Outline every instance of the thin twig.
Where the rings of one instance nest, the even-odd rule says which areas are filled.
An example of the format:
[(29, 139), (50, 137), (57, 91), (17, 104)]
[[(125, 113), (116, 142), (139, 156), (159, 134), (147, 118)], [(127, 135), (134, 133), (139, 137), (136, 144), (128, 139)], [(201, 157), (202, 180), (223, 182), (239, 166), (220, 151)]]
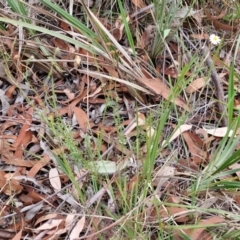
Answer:
[(215, 91), (216, 97), (217, 95), (218, 103), (217, 101), (219, 111), (222, 115), (222, 119), (221, 120), (223, 128), (228, 126), (227, 114), (227, 110), (226, 105), (224, 98), (224, 93), (220, 77), (219, 76), (214, 65), (212, 58), (211, 58), (209, 49), (206, 46), (202, 48), (202, 53), (204, 54), (206, 61), (207, 67), (208, 65), (209, 70), (211, 70), (211, 77), (214, 85)]

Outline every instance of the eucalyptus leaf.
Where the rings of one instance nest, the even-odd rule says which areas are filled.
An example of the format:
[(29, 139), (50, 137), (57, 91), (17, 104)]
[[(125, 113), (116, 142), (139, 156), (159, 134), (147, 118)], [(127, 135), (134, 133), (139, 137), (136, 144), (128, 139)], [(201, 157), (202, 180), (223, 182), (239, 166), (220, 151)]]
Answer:
[(117, 166), (115, 162), (111, 161), (103, 160), (101, 160), (99, 161), (90, 162), (90, 168), (92, 168), (94, 172), (95, 171), (101, 174), (114, 174), (117, 170)]

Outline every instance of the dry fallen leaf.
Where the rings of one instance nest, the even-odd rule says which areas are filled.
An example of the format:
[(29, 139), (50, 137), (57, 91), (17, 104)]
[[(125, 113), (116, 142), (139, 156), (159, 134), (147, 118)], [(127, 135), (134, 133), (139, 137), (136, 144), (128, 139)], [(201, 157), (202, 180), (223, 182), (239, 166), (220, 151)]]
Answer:
[(63, 219), (51, 219), (49, 220), (41, 225), (41, 226), (33, 230), (36, 232), (39, 232), (43, 230), (48, 230), (58, 227), (63, 221)]
[[(200, 225), (206, 225), (206, 228), (209, 224), (213, 224), (220, 223), (227, 221), (222, 217), (216, 216), (212, 216), (214, 217), (211, 217), (205, 220), (201, 220), (199, 224)], [(197, 240), (201, 239), (199, 238), (202, 233), (205, 229), (204, 227), (202, 228), (198, 228), (194, 229), (191, 235), (191, 239), (193, 240)]]
[(25, 218), (24, 218), (26, 222), (30, 222), (42, 208), (43, 206), (43, 202), (40, 202), (36, 204), (33, 204), (29, 211), (25, 214)]
[[(182, 237), (182, 232), (183, 232), (192, 240), (198, 240), (202, 239), (207, 240), (211, 240), (213, 239), (211, 235), (210, 236), (206, 230), (206, 228), (210, 226), (208, 225), (213, 225), (217, 223), (224, 223), (226, 220), (224, 218), (216, 216), (214, 216), (207, 219), (203, 220), (200, 221), (199, 224), (201, 227), (198, 228), (198, 225), (196, 224), (194, 229), (186, 229), (179, 230), (174, 233), (174, 239), (181, 240), (186, 239)], [(206, 227), (202, 226), (204, 225), (206, 225)], [(179, 228), (180, 229), (180, 225)]]
[(200, 78), (193, 80), (186, 89), (187, 94), (188, 93), (192, 93), (202, 88), (206, 85), (206, 80), (203, 78)]
[[(240, 169), (240, 163), (236, 163), (232, 164), (230, 167), (229, 165), (229, 169), (233, 170), (236, 169)], [(240, 170), (236, 171), (236, 176), (237, 174), (239, 181), (240, 179), (240, 171), (238, 171)]]
[(180, 207), (176, 207), (172, 206), (173, 207), (167, 207), (167, 212), (168, 210), (169, 217), (172, 217), (174, 214), (175, 216), (174, 220), (179, 223), (184, 223), (188, 221), (189, 219), (189, 214), (187, 208)]
[(228, 138), (229, 137), (231, 137), (233, 133), (233, 130), (230, 130), (229, 133), (228, 131), (228, 127), (220, 127), (222, 128), (208, 129), (203, 128), (208, 134), (218, 137), (224, 137), (227, 133), (228, 132)]
[(70, 91), (71, 90), (67, 88), (62, 91), (67, 95), (67, 96), (69, 100), (73, 100), (75, 96), (75, 94)]
[(61, 190), (61, 182), (58, 171), (56, 168), (52, 168), (54, 169), (50, 169), (49, 174), (49, 180), (52, 186), (55, 190)]
[(158, 78), (153, 79), (139, 78), (137, 79), (145, 86), (149, 89), (156, 94), (160, 95), (168, 101), (171, 95), (171, 102), (172, 102), (179, 106), (183, 108), (187, 111), (190, 111), (190, 109), (183, 99), (182, 99), (179, 97), (173, 97), (172, 95), (172, 91), (168, 86), (164, 84), (162, 80)]
[(80, 127), (83, 132), (86, 132), (88, 127), (89, 120), (87, 114), (80, 108), (76, 107), (75, 106), (73, 110), (78, 122)]
[(73, 240), (79, 237), (79, 235), (83, 229), (84, 228), (85, 220), (85, 214), (77, 223), (73, 229), (72, 230), (69, 236), (69, 240)]
[(154, 177), (153, 182), (154, 185), (158, 187), (156, 188), (155, 193), (157, 194), (159, 193), (161, 188), (166, 181), (170, 178), (174, 177), (174, 173), (175, 169), (176, 168), (168, 166), (164, 166), (159, 170), (158, 171)]
[(133, 4), (137, 7), (139, 8), (143, 8), (147, 6), (146, 5), (143, 0), (132, 0)]
[(190, 154), (191, 152), (192, 158), (196, 164), (198, 164), (204, 160), (207, 159), (208, 155), (207, 152), (206, 152), (196, 145), (195, 143), (188, 132), (186, 132), (182, 134), (185, 141), (186, 141)]
[(29, 128), (30, 128), (32, 122), (32, 118), (33, 108), (29, 108), (25, 114), (24, 113), (22, 117), (25, 121), (25, 122), (22, 127), (16, 140), (13, 145), (13, 147), (17, 147), (20, 146), (20, 145), (25, 137)]
[(58, 214), (56, 213), (50, 213), (52, 214), (48, 214), (41, 217), (37, 219), (37, 220), (34, 225), (35, 226), (42, 222), (42, 221), (46, 221), (50, 219), (54, 219), (58, 218)]
[[(171, 142), (174, 140), (180, 135), (184, 132), (190, 130), (192, 127), (192, 125), (182, 124), (184, 125), (179, 126), (179, 127), (174, 133), (171, 137), (168, 142), (170, 143)], [(166, 141), (165, 139), (162, 143), (162, 146), (165, 146), (163, 145), (167, 142)]]

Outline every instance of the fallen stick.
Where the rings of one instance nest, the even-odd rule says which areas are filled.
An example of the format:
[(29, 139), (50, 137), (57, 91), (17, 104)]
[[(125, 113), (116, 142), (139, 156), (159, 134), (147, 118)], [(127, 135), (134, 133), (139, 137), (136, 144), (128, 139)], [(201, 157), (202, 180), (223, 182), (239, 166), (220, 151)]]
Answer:
[(218, 102), (217, 103), (219, 111), (222, 115), (222, 119), (221, 120), (223, 128), (228, 126), (227, 113), (227, 109), (226, 104), (224, 98), (224, 93), (222, 85), (222, 82), (218, 74), (214, 65), (214, 63), (210, 55), (210, 51), (209, 50), (206, 46), (201, 50), (206, 60), (206, 63), (210, 71), (211, 71), (211, 75), (212, 81), (214, 85), (215, 93), (217, 97)]

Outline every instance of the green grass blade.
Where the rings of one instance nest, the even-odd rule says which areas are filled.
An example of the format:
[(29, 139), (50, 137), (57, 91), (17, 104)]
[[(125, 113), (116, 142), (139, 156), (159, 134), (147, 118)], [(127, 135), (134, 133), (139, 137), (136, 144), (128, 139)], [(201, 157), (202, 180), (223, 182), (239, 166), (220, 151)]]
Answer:
[(123, 22), (125, 29), (129, 44), (132, 50), (134, 55), (136, 56), (135, 46), (134, 43), (133, 39), (128, 23), (126, 19), (126, 15), (122, 4), (122, 1), (118, 0), (118, 4), (120, 11)]
[(100, 44), (97, 42), (98, 36), (90, 29), (82, 23), (77, 19), (64, 10), (62, 8), (48, 0), (40, 0), (44, 5), (48, 7), (52, 10), (58, 13), (62, 18), (68, 22), (74, 27), (78, 30), (97, 46), (100, 48)]
[(41, 32), (60, 39), (64, 40), (69, 43), (71, 43), (88, 51), (92, 53), (94, 53), (98, 50), (95, 48), (96, 49), (91, 48), (89, 44), (85, 43), (83, 43), (70, 37), (69, 37), (57, 32), (49, 30), (43, 27), (41, 27), (31, 24), (24, 22), (14, 20), (0, 17), (0, 22), (3, 22), (12, 24), (16, 26), (22, 26), (26, 28)]

